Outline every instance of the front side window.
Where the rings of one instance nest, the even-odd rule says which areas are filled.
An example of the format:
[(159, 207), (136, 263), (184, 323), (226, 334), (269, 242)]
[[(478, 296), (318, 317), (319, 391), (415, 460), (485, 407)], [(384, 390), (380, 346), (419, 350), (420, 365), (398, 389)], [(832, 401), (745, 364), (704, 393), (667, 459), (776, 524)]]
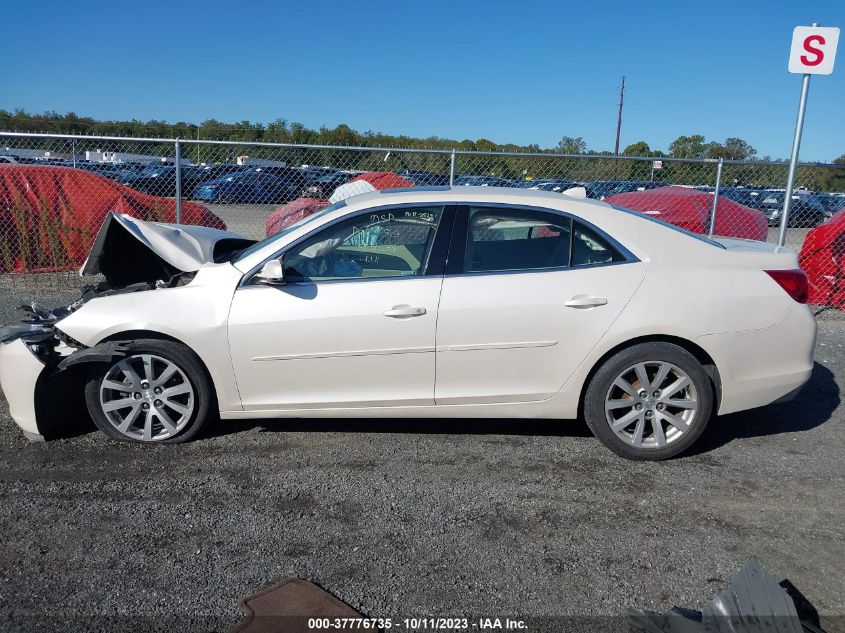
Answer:
[(464, 272), (490, 272), (567, 267), (569, 262), (571, 220), (565, 216), (539, 211), (517, 209), (475, 208), (470, 207)]
[(443, 207), (412, 207), (414, 208), (375, 210), (347, 219), (325, 229), (293, 247), (283, 258), (286, 279), (291, 282), (306, 281), (323, 281), (340, 279), (397, 277), (422, 275), (443, 213)]

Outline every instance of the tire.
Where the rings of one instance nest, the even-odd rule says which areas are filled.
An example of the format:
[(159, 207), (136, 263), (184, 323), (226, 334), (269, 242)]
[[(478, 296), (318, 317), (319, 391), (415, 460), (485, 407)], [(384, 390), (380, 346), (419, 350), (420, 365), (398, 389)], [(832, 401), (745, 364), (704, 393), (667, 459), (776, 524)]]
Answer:
[[(698, 360), (684, 348), (668, 343), (654, 342), (637, 344), (614, 355), (604, 362), (591, 379), (584, 397), (583, 413), (589, 428), (600, 441), (617, 455), (628, 459), (654, 461), (671, 458), (687, 450), (701, 435), (711, 418), (714, 402), (714, 392), (711, 380)], [(649, 385), (648, 390), (642, 389), (642, 370)], [(613, 420), (616, 430), (611, 426)]]
[[(139, 339), (126, 344), (129, 350), (125, 358), (112, 362), (92, 365), (85, 386), (85, 397), (88, 410), (97, 427), (113, 440), (149, 444), (174, 443), (185, 442), (195, 437), (216, 414), (216, 399), (210, 380), (200, 359), (185, 345), (172, 341), (153, 339)], [(112, 388), (108, 385), (126, 385), (126, 390)], [(145, 379), (149, 374), (153, 378), (148, 384)], [(146, 365), (151, 367), (150, 374), (145, 373)]]

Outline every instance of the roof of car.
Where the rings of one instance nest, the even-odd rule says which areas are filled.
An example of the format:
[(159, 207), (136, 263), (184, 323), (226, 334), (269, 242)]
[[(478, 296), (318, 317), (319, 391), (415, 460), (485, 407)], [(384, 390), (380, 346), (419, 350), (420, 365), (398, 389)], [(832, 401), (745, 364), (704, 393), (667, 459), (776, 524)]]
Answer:
[(391, 202), (406, 199), (413, 201), (422, 195), (427, 199), (460, 201), (470, 199), (480, 201), (493, 201), (505, 199), (514, 199), (514, 203), (518, 203), (517, 199), (521, 199), (524, 203), (533, 201), (538, 204), (551, 201), (560, 203), (563, 195), (574, 201), (604, 205), (597, 201), (564, 193), (512, 187), (480, 186), (446, 186), (412, 187), (369, 192), (356, 195), (347, 199), (347, 204), (355, 204), (371, 202)]

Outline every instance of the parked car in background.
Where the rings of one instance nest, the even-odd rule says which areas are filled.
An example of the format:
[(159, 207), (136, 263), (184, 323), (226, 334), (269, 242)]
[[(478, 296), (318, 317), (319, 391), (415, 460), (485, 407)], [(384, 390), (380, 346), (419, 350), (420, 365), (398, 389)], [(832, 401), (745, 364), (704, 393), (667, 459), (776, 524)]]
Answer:
[[(163, 165), (154, 169), (146, 169), (141, 173), (126, 173), (118, 178), (118, 182), (129, 186), (136, 190), (153, 195), (168, 197), (174, 197), (176, 193), (176, 165)], [(220, 177), (227, 174), (241, 172), (245, 168), (234, 164), (221, 164), (219, 165), (199, 165), (195, 166), (183, 165), (181, 169), (181, 193), (184, 198), (193, 198), (194, 189), (200, 184)]]
[(454, 183), (457, 186), (483, 186), (506, 187), (512, 187), (515, 183), (509, 180), (493, 176), (479, 175), (470, 175), (464, 174), (456, 177)]
[(126, 172), (117, 176), (115, 180), (136, 190), (155, 195), (170, 197), (174, 195), (175, 185), (174, 181), (175, 165), (160, 162), (151, 162), (138, 171)]
[(658, 181), (609, 180), (604, 181), (595, 181), (584, 183), (588, 197), (601, 200), (612, 195), (637, 191), (641, 191), (666, 186), (666, 183)]
[[(824, 222), (827, 217), (825, 208), (817, 197), (813, 193), (802, 191), (794, 191), (792, 197), (788, 227), (813, 227)], [(778, 189), (763, 190), (755, 199), (745, 205), (761, 210), (764, 214), (770, 226), (780, 226), (786, 191)]]
[(195, 189), (201, 184), (221, 177), (229, 174), (238, 173), (245, 171), (241, 165), (225, 163), (227, 164), (217, 164), (201, 165), (182, 167), (181, 171), (182, 179), (182, 192), (185, 197), (193, 198)]
[(245, 169), (245, 173), (269, 174), (281, 179), (294, 185), (299, 193), (315, 179), (315, 175), (314, 171), (297, 167), (281, 166), (266, 166), (259, 165), (255, 166), (249, 166)]
[(122, 179), (132, 178), (138, 175), (138, 172), (132, 165), (120, 163), (109, 163), (82, 161), (77, 164), (77, 168), (94, 173), (96, 173), (119, 182)]
[(575, 187), (584, 186), (574, 181), (561, 179), (546, 179), (541, 181), (536, 182), (528, 188), (531, 189), (545, 191), (562, 192)]
[(422, 171), (406, 170), (402, 170), (394, 173), (411, 182), (416, 186), (449, 186), (449, 176), (445, 175)]
[[(740, 187), (720, 187), (719, 194), (740, 204), (754, 208), (758, 208), (753, 204), (762, 192), (762, 190)], [(715, 189), (714, 187), (697, 187), (702, 191), (708, 191), (712, 193)]]
[(287, 202), (299, 196), (301, 186), (301, 182), (286, 180), (282, 178), (268, 173), (250, 171), (229, 174), (207, 182), (200, 183), (194, 190), (194, 198), (205, 202), (225, 204), (237, 203), (260, 204), (273, 204)]
[(817, 193), (816, 196), (824, 208), (826, 217), (829, 218), (835, 213), (845, 207), (845, 194)]
[(322, 173), (316, 173), (312, 172), (310, 180), (302, 192), (304, 197), (329, 198), (337, 187), (347, 183), (356, 174), (349, 172), (331, 169)]

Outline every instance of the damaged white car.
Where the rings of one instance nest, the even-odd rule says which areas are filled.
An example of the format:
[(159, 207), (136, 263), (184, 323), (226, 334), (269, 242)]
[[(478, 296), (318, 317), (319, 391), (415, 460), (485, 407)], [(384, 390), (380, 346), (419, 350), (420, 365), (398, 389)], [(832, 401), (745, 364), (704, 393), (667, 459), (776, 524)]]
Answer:
[(790, 397), (806, 382), (812, 370), (816, 323), (806, 304), (806, 281), (792, 249), (738, 240), (707, 240), (639, 214), (571, 195), (519, 189), (448, 187), (372, 192), (335, 204), (258, 243), (230, 233), (205, 228), (155, 224), (113, 215), (106, 220), (82, 273), (103, 275), (105, 282), (68, 307), (50, 311), (33, 307), (26, 323), (0, 331), (0, 380), (14, 419), (30, 438), (47, 436), (74, 416), (71, 401), (83, 402), (97, 426), (114, 439), (147, 443), (180, 442), (194, 437), (210, 420), (283, 417), (440, 417), (585, 419), (596, 436), (617, 454), (634, 459), (662, 459), (681, 453), (699, 437), (713, 414), (740, 411)]

